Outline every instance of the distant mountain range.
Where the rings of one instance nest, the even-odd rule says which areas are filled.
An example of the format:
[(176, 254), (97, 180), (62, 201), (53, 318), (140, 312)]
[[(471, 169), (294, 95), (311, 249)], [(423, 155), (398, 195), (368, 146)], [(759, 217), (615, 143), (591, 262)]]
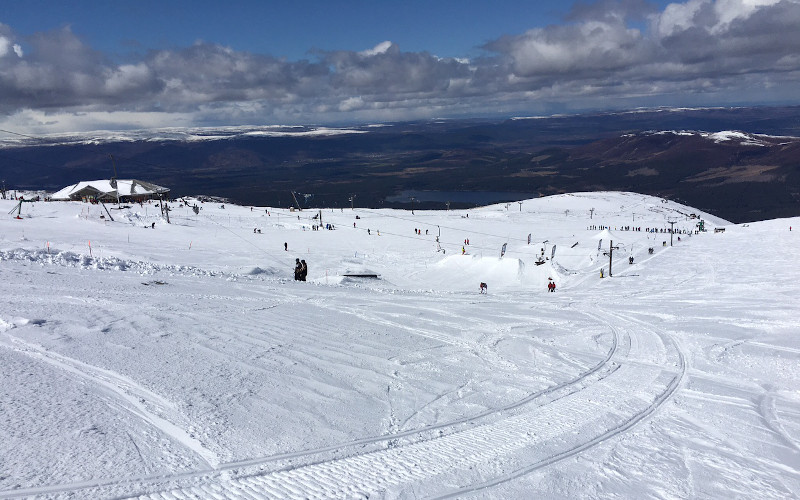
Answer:
[(641, 110), (619, 113), (520, 118), (504, 120), (446, 120), (347, 127), (232, 127), (209, 129), (177, 129), (11, 138), (0, 141), (0, 177), (10, 189), (43, 189), (53, 191), (81, 180), (111, 178), (115, 169), (119, 177), (139, 179), (170, 187), (174, 196), (205, 194), (225, 197), (242, 204), (285, 206), (294, 204), (292, 191), (301, 205), (338, 207), (351, 206), (425, 208), (459, 208), (574, 191), (623, 190), (661, 196), (682, 202), (734, 222), (742, 222), (800, 215), (800, 107), (774, 108), (726, 108)]

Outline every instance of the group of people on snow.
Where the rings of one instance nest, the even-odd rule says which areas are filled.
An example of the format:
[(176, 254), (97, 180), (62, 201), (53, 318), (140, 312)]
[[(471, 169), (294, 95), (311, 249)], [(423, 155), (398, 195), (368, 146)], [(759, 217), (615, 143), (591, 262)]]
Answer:
[(306, 281), (307, 273), (308, 271), (306, 261), (298, 258), (296, 259), (295, 274), (295, 280), (300, 281)]

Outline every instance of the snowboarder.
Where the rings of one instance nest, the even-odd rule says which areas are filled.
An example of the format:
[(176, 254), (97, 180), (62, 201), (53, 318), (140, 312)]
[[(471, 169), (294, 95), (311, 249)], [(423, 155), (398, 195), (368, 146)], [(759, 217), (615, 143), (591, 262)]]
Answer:
[(481, 294), (485, 294), (488, 293), (488, 287), (486, 283), (485, 282), (481, 282), (480, 285), (480, 292)]
[(306, 279), (308, 271), (307, 265), (305, 260), (301, 260), (300, 280), (302, 281), (306, 281)]
[(302, 269), (302, 265), (299, 258), (297, 258), (294, 272), (295, 280), (298, 281), (301, 279)]

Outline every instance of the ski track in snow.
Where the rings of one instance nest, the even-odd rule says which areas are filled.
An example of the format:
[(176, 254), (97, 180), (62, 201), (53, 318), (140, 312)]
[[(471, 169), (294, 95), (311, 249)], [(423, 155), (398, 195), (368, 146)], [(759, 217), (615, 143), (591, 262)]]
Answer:
[[(374, 493), (412, 482), (425, 481), (454, 469), (465, 470), (525, 448), (537, 447), (554, 449), (551, 443), (558, 442), (562, 448), (512, 473), (441, 495), (445, 498), (476, 491), (508, 481), (574, 455), (621, 434), (657, 410), (677, 388), (685, 369), (684, 356), (674, 344), (669, 354), (658, 334), (641, 335), (632, 328), (625, 333), (624, 352), (620, 352), (619, 334), (616, 327), (603, 320), (614, 333), (612, 347), (604, 360), (575, 379), (544, 390), (502, 408), (493, 409), (471, 417), (415, 430), (362, 439), (351, 443), (273, 457), (223, 464), (215, 469), (177, 474), (172, 477), (162, 475), (114, 482), (57, 486), (22, 490), (15, 493), (29, 495), (61, 493), (83, 489), (102, 496), (104, 491), (148, 489), (147, 483), (156, 483), (162, 488), (171, 481), (197, 483), (191, 486), (142, 495), (137, 498), (183, 498), (220, 496), (226, 498), (336, 498)], [(400, 439), (411, 442), (364, 453), (354, 452), (349, 456), (262, 474), (251, 472), (270, 463), (334, 452), (347, 455), (348, 450), (365, 445)], [(626, 362), (627, 354), (640, 349), (672, 355), (675, 366), (659, 367)], [(583, 434), (580, 443), (564, 439), (586, 423), (611, 417), (612, 424), (596, 435)], [(242, 469), (248, 471), (245, 477), (225, 478), (219, 475)], [(489, 415), (497, 417), (494, 421), (482, 423)], [(593, 316), (598, 319), (609, 314), (605, 312)], [(440, 431), (440, 435), (430, 438), (432, 431)]]
[[(684, 354), (674, 344), (672, 353), (677, 372), (621, 362), (622, 366), (607, 376), (576, 391), (511, 417), (430, 440), (273, 473), (228, 480), (205, 487), (201, 485), (150, 495), (142, 495), (137, 498), (179, 498), (220, 494), (227, 498), (268, 498), (275, 497), (298, 498), (339, 498), (347, 496), (364, 496), (412, 481), (423, 481), (455, 469), (465, 470), (523, 448), (544, 447), (546, 443), (562, 439), (580, 426), (612, 414), (615, 425), (591, 438), (570, 446), (510, 474), (444, 494), (437, 498), (447, 498), (473, 492), (508, 481), (579, 453), (599, 443), (618, 436), (655, 412), (677, 389), (685, 371)], [(648, 348), (660, 344), (660, 336), (647, 341)], [(652, 400), (642, 402), (642, 392), (652, 396)]]

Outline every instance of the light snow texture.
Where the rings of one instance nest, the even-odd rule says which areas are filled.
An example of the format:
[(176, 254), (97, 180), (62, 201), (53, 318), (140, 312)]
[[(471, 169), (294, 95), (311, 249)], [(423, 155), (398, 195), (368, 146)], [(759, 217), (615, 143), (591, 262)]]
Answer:
[[(24, 203), (21, 219), (4, 216), (0, 227), (0, 498), (649, 498), (797, 498), (800, 487), (800, 284), (800, 218), (735, 225), (676, 203), (635, 193), (570, 194), (461, 211), (423, 211), (323, 209), (297, 211), (186, 200), (202, 207), (198, 215), (180, 201), (172, 201), (169, 225), (156, 204), (109, 207), (113, 222), (102, 207), (75, 202)], [(293, 280), (295, 258), (309, 262), (308, 282)], [(319, 217), (334, 230), (311, 230)], [(608, 247), (613, 239), (614, 259), (610, 278)], [(6, 214), (17, 202), (0, 199)], [(701, 218), (709, 231), (694, 234)], [(344, 274), (377, 274), (378, 278), (348, 277)], [(479, 282), (488, 283), (488, 294), (479, 294)], [(672, 220), (679, 233), (667, 234)]]

